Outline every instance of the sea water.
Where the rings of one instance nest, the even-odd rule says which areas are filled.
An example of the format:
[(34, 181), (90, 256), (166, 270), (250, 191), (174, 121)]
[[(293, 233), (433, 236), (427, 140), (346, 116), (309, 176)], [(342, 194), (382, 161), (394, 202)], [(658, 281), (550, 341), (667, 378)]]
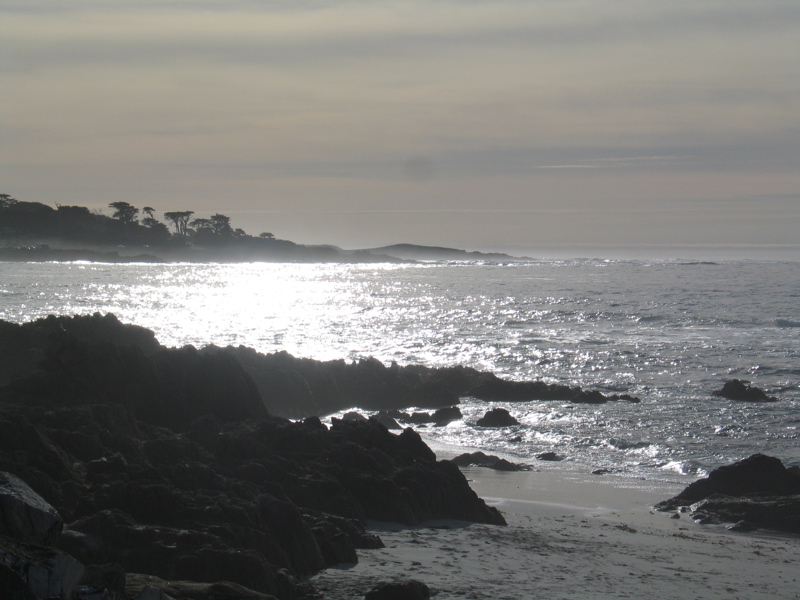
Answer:
[[(639, 397), (642, 403), (614, 402), (600, 406), (547, 401), (491, 404), (468, 398), (462, 400), (463, 421), (419, 430), (431, 443), (480, 449), (525, 463), (536, 463), (536, 454), (554, 452), (574, 469), (606, 469), (621, 476), (655, 479), (677, 475), (700, 476), (713, 468), (761, 451), (781, 458), (787, 465), (800, 463), (800, 261), (572, 260), (514, 261), (501, 264), (474, 262), (437, 262), (406, 264), (174, 264), (0, 263), (0, 319), (21, 323), (51, 314), (114, 313), (121, 321), (151, 328), (164, 346), (245, 345), (264, 353), (285, 350), (299, 357), (352, 360), (372, 356), (386, 363), (438, 366), (466, 365), (515, 380), (538, 380)], [(711, 396), (727, 379), (746, 379), (779, 399), (773, 403), (743, 403)], [(492, 406), (504, 406), (522, 423), (505, 429), (479, 429), (474, 422)]]

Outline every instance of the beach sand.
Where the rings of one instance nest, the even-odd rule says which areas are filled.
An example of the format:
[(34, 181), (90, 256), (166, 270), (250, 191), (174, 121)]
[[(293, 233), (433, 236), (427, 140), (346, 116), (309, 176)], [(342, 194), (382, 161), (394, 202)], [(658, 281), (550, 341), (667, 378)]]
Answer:
[(611, 475), (581, 474), (553, 467), (527, 472), (497, 472), (482, 468), (463, 469), (476, 493), (504, 513), (508, 527), (477, 525), (447, 520), (407, 529), (384, 523), (370, 523), (370, 528), (381, 536), (387, 548), (359, 551), (360, 563), (333, 568), (311, 579), (326, 599), (360, 598), (377, 582), (413, 577), (429, 586), (435, 599), (616, 599), (620, 598), (695, 599), (800, 599), (800, 538), (762, 532), (736, 533), (719, 526), (697, 525), (684, 514), (679, 520), (653, 510), (652, 505), (676, 494), (683, 485), (629, 480)]

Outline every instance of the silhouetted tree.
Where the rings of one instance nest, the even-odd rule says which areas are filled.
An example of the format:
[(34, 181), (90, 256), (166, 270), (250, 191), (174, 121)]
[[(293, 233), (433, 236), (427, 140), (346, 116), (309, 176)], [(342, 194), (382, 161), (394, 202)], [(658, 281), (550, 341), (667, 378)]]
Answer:
[(0, 208), (6, 208), (18, 203), (18, 200), (17, 200), (8, 194), (0, 194)]
[(155, 210), (151, 207), (147, 206), (142, 209), (143, 213), (147, 215), (146, 217), (142, 219), (141, 224), (151, 229), (160, 228), (159, 226), (166, 227), (161, 223), (154, 217)]
[(176, 233), (183, 236), (187, 235), (188, 224), (191, 217), (194, 213), (194, 211), (173, 211), (171, 212), (165, 212), (164, 217), (174, 223)]
[(137, 216), (140, 210), (127, 202), (121, 201), (109, 203), (108, 207), (116, 209), (112, 217), (125, 224), (137, 222)]
[(213, 214), (210, 219), (212, 230), (218, 235), (224, 237), (232, 236), (233, 230), (230, 224), (230, 217), (220, 214)]
[(265, 239), (274, 239), (275, 236), (271, 233), (267, 232), (261, 232), (258, 237)]
[(201, 231), (206, 232), (213, 232), (213, 226), (211, 220), (206, 218), (199, 218), (192, 220), (189, 224), (192, 228), (199, 232)]

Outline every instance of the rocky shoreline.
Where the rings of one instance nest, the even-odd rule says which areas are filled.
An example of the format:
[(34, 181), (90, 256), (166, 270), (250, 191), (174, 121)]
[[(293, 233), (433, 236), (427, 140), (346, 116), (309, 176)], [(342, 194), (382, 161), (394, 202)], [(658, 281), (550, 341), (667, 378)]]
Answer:
[[(509, 402), (534, 398), (595, 403), (635, 399), (540, 382), (511, 382), (471, 369), (386, 366), (376, 360), (320, 362), (280, 353), (265, 355), (246, 348), (164, 348), (146, 328), (120, 323), (113, 315), (50, 317), (21, 325), (0, 321), (0, 538), (0, 580), (21, 590), (14, 598), (53, 597), (101, 600), (187, 598), (303, 599), (320, 597), (305, 579), (329, 567), (358, 562), (357, 549), (380, 548), (382, 541), (364, 527), (367, 521), (393, 522), (409, 526), (440, 519), (504, 526), (505, 518), (476, 495), (454, 461), (440, 461), (411, 427), (391, 433), (391, 414), (407, 421), (442, 423), (458, 417), (458, 398), (465, 395)], [(386, 411), (382, 417), (334, 419), (328, 428), (318, 417), (352, 407)], [(51, 515), (33, 535), (27, 524), (39, 513)], [(30, 595), (32, 572), (47, 594)], [(444, 408), (433, 413), (402, 413), (410, 407)]]
[[(455, 464), (438, 460), (412, 428), (395, 435), (376, 420), (337, 420), (328, 428), (314, 416), (295, 422), (269, 414), (251, 378), (229, 353), (161, 348), (149, 331), (97, 315), (93, 317), (51, 318), (22, 326), (1, 323), (0, 470), (28, 485), (63, 518), (64, 533), (50, 538), (8, 542), (45, 551), (49, 556), (71, 556), (92, 573), (107, 565), (158, 588), (158, 582), (232, 582), (257, 593), (283, 598), (315, 597), (301, 579), (329, 566), (357, 561), (356, 549), (380, 546), (380, 539), (364, 530), (365, 519), (411, 524), (445, 518), (503, 526), (503, 517), (477, 497)], [(124, 589), (111, 589), (109, 598), (126, 598)], [(208, 598), (201, 586), (185, 597)], [(20, 564), (18, 552), (4, 563)], [(49, 579), (66, 576), (51, 569)]]
[[(489, 373), (466, 367), (433, 368), (420, 365), (400, 366), (394, 363), (388, 366), (371, 357), (349, 363), (343, 360), (323, 361), (294, 357), (286, 352), (263, 354), (246, 347), (165, 348), (158, 343), (153, 332), (143, 327), (123, 324), (112, 314), (65, 317), (52, 316), (21, 325), (0, 321), (0, 398), (13, 399), (16, 395), (27, 404), (38, 402), (81, 403), (92, 397), (127, 402), (163, 426), (186, 420), (187, 409), (196, 415), (214, 414), (239, 419), (249, 410), (262, 410), (266, 414), (296, 419), (331, 414), (351, 407), (374, 411), (413, 407), (438, 408), (458, 405), (460, 397), (470, 396), (487, 401), (521, 402), (536, 399), (596, 404), (621, 400), (636, 403), (639, 399), (626, 395), (609, 395), (560, 384), (549, 384), (542, 381), (508, 381)], [(218, 399), (223, 392), (229, 398), (223, 406)]]

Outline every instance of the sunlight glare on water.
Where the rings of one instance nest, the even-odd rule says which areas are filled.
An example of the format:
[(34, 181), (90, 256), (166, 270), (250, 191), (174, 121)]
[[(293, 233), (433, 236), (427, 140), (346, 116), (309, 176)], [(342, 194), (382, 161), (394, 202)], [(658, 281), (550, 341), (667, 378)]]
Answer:
[[(464, 420), (443, 428), (429, 428), (425, 435), (447, 443), (506, 453), (526, 459), (548, 450), (594, 466), (694, 474), (758, 450), (800, 462), (797, 410), (800, 405), (800, 263), (688, 263), (680, 261), (599, 261), (590, 259), (501, 264), (459, 263), (388, 264), (22, 264), (0, 263), (0, 318), (16, 323), (53, 314), (114, 313), (121, 321), (148, 327), (165, 346), (245, 345), (264, 353), (280, 351), (318, 360), (376, 358), (386, 364), (462, 365), (490, 371), (508, 379), (534, 379), (641, 397), (642, 404), (610, 403), (601, 407), (537, 401), (505, 405), (523, 425), (509, 431), (474, 428), (474, 423), (489, 405), (463, 398)], [(780, 396), (781, 402), (764, 405), (736, 404), (710, 397), (710, 392), (732, 378), (743, 378)]]
[(124, 313), (120, 317), (155, 329), (164, 345), (246, 345), (263, 352), (285, 350), (294, 354), (322, 359), (341, 358), (342, 325), (348, 320), (351, 312), (352, 294), (347, 283), (327, 275), (323, 265), (263, 264), (238, 264), (234, 265), (207, 265), (203, 272), (189, 264), (173, 269), (149, 271), (145, 266), (136, 286), (128, 290), (128, 297), (119, 297)]

